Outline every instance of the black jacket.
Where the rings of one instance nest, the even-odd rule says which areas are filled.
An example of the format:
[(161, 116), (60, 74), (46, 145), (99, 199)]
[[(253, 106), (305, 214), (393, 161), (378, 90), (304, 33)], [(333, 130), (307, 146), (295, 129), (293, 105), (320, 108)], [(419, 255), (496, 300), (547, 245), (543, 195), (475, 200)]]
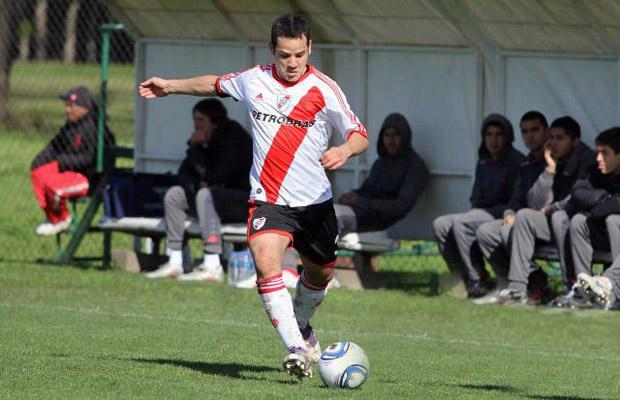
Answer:
[(208, 142), (198, 145), (191, 145), (188, 141), (188, 147), (185, 158), (181, 164), (178, 171), (179, 182), (186, 192), (188, 199), (193, 199), (202, 181), (210, 187), (220, 186), (249, 192), (250, 188), (249, 181), (249, 173), (252, 163), (252, 139), (245, 129), (235, 121), (228, 120), (219, 125)]
[[(35, 158), (30, 165), (32, 170), (44, 164), (54, 161), (58, 161), (61, 171), (72, 171), (81, 173), (89, 177), (95, 173), (96, 169), (97, 143), (97, 115), (96, 109), (90, 111), (86, 116), (75, 122), (66, 122), (64, 126), (60, 128), (59, 132)], [(111, 151), (114, 144), (114, 137), (106, 125), (104, 137), (106, 170), (110, 168), (111, 159), (113, 159)]]
[[(406, 216), (413, 206), (426, 185), (429, 177), (429, 172), (422, 158), (416, 153), (411, 144), (412, 131), (404, 115), (395, 113), (389, 115), (384, 121), (380, 131), (377, 146), (378, 159), (374, 162), (369, 175), (355, 192), (359, 195), (358, 200), (351, 206), (355, 212), (359, 231), (379, 229), (385, 229)], [(399, 132), (401, 137), (400, 148), (396, 155), (392, 156), (387, 153), (383, 143), (383, 133), (388, 128), (393, 128)]]
[(620, 175), (604, 175), (599, 171), (597, 167), (593, 167), (592, 171), (587, 179), (582, 179), (577, 181), (572, 189), (564, 209), (571, 215), (581, 212), (589, 213), (591, 217), (602, 218), (612, 214), (620, 214)]
[(531, 153), (527, 159), (520, 164), (517, 175), (517, 178), (509, 204), (509, 208), (505, 210), (504, 215), (508, 213), (515, 213), (522, 208), (526, 208), (529, 207), (527, 196), (530, 189), (544, 170), (546, 166), (545, 158), (535, 159)]
[[(495, 218), (502, 218), (505, 210), (509, 208), (509, 203), (517, 178), (520, 164), (525, 160), (524, 154), (513, 148), (514, 135), (511, 123), (503, 116), (499, 114), (490, 114), (483, 122), (481, 129), (482, 143), (478, 151), (479, 157), (475, 172), (475, 178), (470, 199), (471, 207), (483, 209), (491, 214)], [(505, 148), (502, 153), (499, 160), (492, 160), (485, 146), (484, 137), (486, 129), (491, 122), (502, 126), (506, 142)]]

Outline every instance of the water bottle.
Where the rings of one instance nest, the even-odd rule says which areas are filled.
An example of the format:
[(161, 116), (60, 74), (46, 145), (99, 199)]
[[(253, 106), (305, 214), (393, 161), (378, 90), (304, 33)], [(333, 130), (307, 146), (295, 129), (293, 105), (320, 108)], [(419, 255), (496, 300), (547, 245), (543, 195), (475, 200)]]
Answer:
[(252, 256), (251, 255), (249, 251), (246, 251), (243, 256), (242, 261), (242, 276), (239, 281), (244, 281), (253, 277), (255, 273), (255, 269)]
[(228, 266), (228, 283), (231, 285), (235, 285), (239, 280), (239, 271), (240, 267), (239, 252), (232, 252), (229, 259)]

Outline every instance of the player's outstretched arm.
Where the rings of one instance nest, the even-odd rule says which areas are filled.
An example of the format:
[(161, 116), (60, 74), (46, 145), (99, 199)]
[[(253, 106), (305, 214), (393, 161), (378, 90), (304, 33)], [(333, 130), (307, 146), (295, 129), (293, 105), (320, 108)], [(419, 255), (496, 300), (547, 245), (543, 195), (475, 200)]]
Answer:
[(205, 75), (183, 79), (166, 79), (158, 77), (152, 77), (146, 80), (139, 85), (139, 94), (146, 99), (150, 99), (160, 97), (164, 97), (170, 94), (182, 94), (198, 96), (214, 96), (217, 94), (215, 85), (218, 76), (214, 75)]
[(332, 147), (322, 154), (320, 161), (322, 166), (327, 169), (334, 170), (339, 168), (346, 163), (346, 162), (350, 157), (358, 155), (364, 152), (368, 146), (368, 141), (366, 137), (354, 133), (345, 143), (339, 146)]

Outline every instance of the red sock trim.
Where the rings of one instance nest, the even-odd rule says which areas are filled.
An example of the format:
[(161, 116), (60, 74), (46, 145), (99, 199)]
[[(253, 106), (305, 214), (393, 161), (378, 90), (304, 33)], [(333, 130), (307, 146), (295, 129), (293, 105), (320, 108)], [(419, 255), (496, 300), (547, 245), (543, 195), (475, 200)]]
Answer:
[(306, 288), (310, 290), (317, 291), (321, 291), (325, 290), (329, 282), (322, 286), (316, 286), (308, 282), (304, 272), (301, 273), (300, 280), (301, 284)]
[(260, 294), (265, 294), (275, 292), (279, 290), (286, 289), (286, 287), (282, 278), (282, 273), (278, 274), (266, 279), (256, 281), (258, 292)]

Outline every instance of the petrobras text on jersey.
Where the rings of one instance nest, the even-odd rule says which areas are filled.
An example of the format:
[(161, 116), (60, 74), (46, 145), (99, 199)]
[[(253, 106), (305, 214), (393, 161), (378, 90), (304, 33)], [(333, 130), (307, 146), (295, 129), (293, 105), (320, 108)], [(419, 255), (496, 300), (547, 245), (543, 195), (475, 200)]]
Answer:
[(254, 110), (252, 110), (252, 117), (258, 121), (261, 121), (271, 123), (277, 123), (275, 124), (294, 126), (304, 128), (308, 128), (314, 126), (316, 120), (309, 121), (305, 121), (294, 119), (284, 116), (279, 116)]

